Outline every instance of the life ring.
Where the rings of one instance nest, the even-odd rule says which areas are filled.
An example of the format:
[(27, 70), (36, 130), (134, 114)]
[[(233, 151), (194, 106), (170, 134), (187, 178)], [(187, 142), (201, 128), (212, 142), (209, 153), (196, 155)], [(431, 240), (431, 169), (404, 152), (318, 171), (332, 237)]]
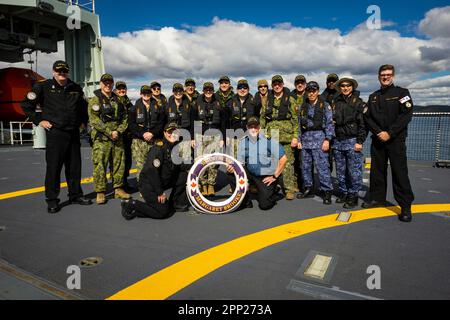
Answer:
[[(198, 211), (203, 213), (219, 215), (222, 214), (230, 213), (238, 209), (243, 201), (248, 190), (248, 181), (246, 173), (241, 163), (229, 155), (218, 153), (202, 155), (193, 165), (189, 173), (187, 181), (187, 196), (192, 206)], [(210, 201), (203, 196), (200, 190), (200, 177), (207, 168), (214, 165), (221, 165), (229, 165), (233, 167), (236, 180), (236, 187), (233, 194), (226, 200), (218, 202)]]

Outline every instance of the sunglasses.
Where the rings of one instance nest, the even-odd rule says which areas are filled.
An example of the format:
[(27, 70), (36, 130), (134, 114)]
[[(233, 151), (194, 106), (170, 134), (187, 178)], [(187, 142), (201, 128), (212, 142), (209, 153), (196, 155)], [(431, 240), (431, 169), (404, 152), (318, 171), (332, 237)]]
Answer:
[(160, 91), (161, 89), (161, 87), (155, 87), (151, 88), (153, 91)]
[(238, 86), (237, 89), (240, 90), (247, 90), (250, 88), (247, 86)]
[(68, 74), (69, 72), (69, 70), (67, 69), (59, 69), (54, 71), (60, 74)]

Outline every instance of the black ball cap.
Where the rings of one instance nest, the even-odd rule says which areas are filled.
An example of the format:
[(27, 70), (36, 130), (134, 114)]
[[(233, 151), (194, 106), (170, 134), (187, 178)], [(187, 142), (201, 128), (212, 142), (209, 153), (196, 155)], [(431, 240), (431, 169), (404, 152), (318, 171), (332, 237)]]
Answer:
[(176, 122), (170, 122), (165, 125), (164, 130), (166, 132), (168, 132), (178, 129), (178, 126)]
[(110, 81), (114, 83), (114, 79), (112, 75), (107, 73), (105, 74), (103, 74), (100, 79), (101, 83), (102, 82)]
[(66, 70), (70, 70), (69, 65), (68, 66), (67, 62), (60, 60), (56, 61), (55, 61), (53, 65), (53, 70), (56, 71), (65, 69)]
[(247, 126), (256, 126), (254, 125), (258, 126), (260, 125), (259, 118), (254, 116), (253, 116), (249, 118), (247, 122)]

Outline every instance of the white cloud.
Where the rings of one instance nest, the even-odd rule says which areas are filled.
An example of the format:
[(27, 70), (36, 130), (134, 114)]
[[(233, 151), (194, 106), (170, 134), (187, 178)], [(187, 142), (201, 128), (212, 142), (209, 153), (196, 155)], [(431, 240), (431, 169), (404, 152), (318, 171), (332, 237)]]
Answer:
[[(429, 35), (431, 39), (422, 39), (415, 37), (406, 37), (393, 30), (369, 30), (364, 22), (345, 34), (338, 29), (306, 28), (293, 26), (288, 22), (275, 25), (271, 27), (263, 27), (248, 23), (214, 18), (211, 24), (206, 26), (192, 26), (182, 29), (167, 27), (157, 30), (150, 29), (120, 34), (116, 37), (103, 37), (104, 58), (107, 71), (115, 76), (116, 80), (127, 80), (132, 96), (137, 98), (139, 87), (143, 84), (157, 79), (163, 86), (163, 91), (169, 96), (173, 82), (183, 82), (186, 77), (194, 77), (197, 81), (197, 86), (201, 88), (202, 82), (211, 81), (217, 85), (217, 80), (221, 74), (229, 74), (234, 84), (241, 78), (247, 77), (254, 91), (258, 79), (269, 79), (275, 74), (283, 74), (287, 85), (292, 88), (295, 75), (301, 73), (323, 85), (327, 74), (332, 72), (352, 76), (358, 80), (363, 97), (378, 89), (377, 73), (379, 65), (387, 63), (394, 64), (397, 70), (396, 84), (405, 87), (415, 85), (428, 74), (450, 70), (450, 43), (447, 36), (450, 28), (440, 30), (434, 21), (448, 25), (450, 7), (432, 9), (428, 12), (420, 24), (420, 31)], [(413, 88), (412, 93), (417, 104), (449, 103), (450, 89), (445, 86), (440, 86), (428, 91), (422, 87)], [(396, 25), (391, 21), (383, 21), (384, 27)], [(42, 67), (44, 59), (40, 58)]]
[(419, 31), (424, 34), (430, 36), (428, 37), (436, 38), (440, 37), (445, 38), (450, 38), (450, 6), (445, 6), (447, 7), (435, 8), (427, 12), (425, 18), (420, 22), (419, 27)]

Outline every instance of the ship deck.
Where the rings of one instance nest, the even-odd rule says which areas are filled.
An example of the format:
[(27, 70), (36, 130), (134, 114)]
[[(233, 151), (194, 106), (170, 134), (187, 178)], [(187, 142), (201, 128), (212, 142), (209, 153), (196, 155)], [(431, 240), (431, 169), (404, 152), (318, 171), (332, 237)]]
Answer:
[[(127, 223), (120, 214), (120, 200), (110, 199), (105, 206), (94, 205), (85, 207), (75, 205), (65, 206), (60, 213), (53, 215), (47, 213), (43, 190), (45, 167), (45, 152), (27, 147), (0, 148), (0, 245), (0, 299), (149, 299), (156, 300), (247, 299), (256, 300), (365, 299), (450, 299), (450, 279), (447, 275), (450, 268), (450, 214), (450, 169), (434, 168), (431, 162), (409, 162), (410, 177), (416, 198), (413, 208), (414, 218), (411, 224), (402, 223), (397, 218), (399, 207), (350, 211), (352, 217), (346, 222), (337, 221), (338, 214), (343, 211), (342, 206), (334, 203), (330, 206), (323, 205), (320, 198), (290, 201), (282, 200), (271, 211), (261, 212), (254, 200), (254, 208), (219, 216), (200, 214), (195, 212), (177, 213), (168, 220), (135, 219)], [(100, 257), (101, 263), (91, 267), (81, 267), (81, 290), (69, 290), (66, 285), (70, 276), (67, 272), (69, 266), (77, 265), (86, 257)], [(332, 258), (323, 276), (309, 276), (305, 270), (317, 254)], [(83, 177), (92, 177), (92, 166), (89, 147), (82, 147)], [(379, 267), (381, 288), (369, 290), (371, 265)], [(93, 187), (90, 179), (84, 179), (83, 186), (84, 193), (94, 199)], [(62, 189), (61, 200), (67, 200), (66, 189)], [(395, 204), (390, 186), (388, 199)]]

